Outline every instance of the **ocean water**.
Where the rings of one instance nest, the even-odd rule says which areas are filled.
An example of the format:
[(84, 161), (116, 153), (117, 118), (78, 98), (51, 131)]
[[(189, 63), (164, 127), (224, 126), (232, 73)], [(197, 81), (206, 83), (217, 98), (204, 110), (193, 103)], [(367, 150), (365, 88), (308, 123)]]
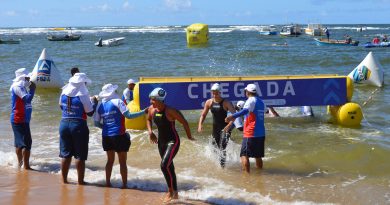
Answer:
[[(174, 161), (178, 178), (179, 194), (185, 198), (205, 200), (217, 204), (390, 204), (390, 145), (389, 112), (390, 93), (386, 78), (390, 73), (390, 48), (380, 48), (317, 46), (312, 37), (304, 35), (298, 37), (260, 36), (257, 32), (257, 26), (210, 26), (210, 43), (203, 47), (187, 47), (184, 26), (166, 26), (130, 27), (77, 27), (72, 31), (82, 35), (82, 40), (73, 42), (51, 42), (45, 39), (50, 28), (0, 28), (0, 38), (22, 38), (21, 43), (16, 45), (0, 45), (0, 115), (0, 168), (11, 168), (16, 166), (12, 131), (9, 123), (10, 103), (9, 87), (17, 68), (24, 67), (32, 70), (44, 47), (53, 59), (65, 82), (70, 76), (70, 67), (77, 66), (94, 81), (89, 88), (91, 94), (97, 94), (104, 83), (118, 84), (122, 91), (126, 86), (126, 79), (144, 76), (208, 76), (330, 74), (347, 75), (372, 51), (385, 70), (385, 86), (381, 88), (364, 85), (355, 85), (353, 101), (362, 105), (364, 116), (361, 128), (345, 128), (329, 123), (325, 107), (314, 107), (315, 118), (304, 118), (299, 116), (299, 110), (295, 108), (276, 108), (282, 118), (266, 118), (266, 150), (263, 170), (252, 169), (250, 176), (241, 173), (239, 157), (241, 134), (235, 130), (228, 146), (227, 168), (221, 169), (218, 164), (217, 154), (211, 145), (211, 114), (209, 114), (203, 134), (196, 131), (200, 110), (185, 111), (184, 114), (190, 124), (193, 135), (197, 140), (193, 142), (186, 140), (182, 127), (177, 124), (182, 140), (180, 150)], [(61, 114), (58, 104), (59, 91), (39, 91), (33, 100), (33, 114), (31, 124), (33, 143), (31, 163), (34, 168), (53, 174), (59, 174), (60, 162), (58, 155), (59, 139), (58, 128)], [(166, 187), (159, 165), (160, 160), (156, 145), (150, 145), (146, 131), (131, 130), (132, 145), (128, 154), (129, 178), (128, 186), (144, 190), (165, 191)], [(104, 183), (105, 153), (102, 148), (100, 130), (94, 127), (89, 119), (90, 134), (89, 157), (87, 164), (86, 181)], [(331, 33), (331, 38), (342, 39), (345, 33), (362, 43), (369, 41), (376, 35), (390, 34), (390, 25), (364, 25), (367, 29), (362, 32), (355, 32), (360, 25), (327, 25)], [(125, 36), (126, 44), (117, 47), (103, 48), (93, 46), (97, 40)], [(120, 186), (119, 166), (115, 165), (112, 176), (114, 186)], [(78, 177), (73, 166), (68, 176), (73, 180)]]

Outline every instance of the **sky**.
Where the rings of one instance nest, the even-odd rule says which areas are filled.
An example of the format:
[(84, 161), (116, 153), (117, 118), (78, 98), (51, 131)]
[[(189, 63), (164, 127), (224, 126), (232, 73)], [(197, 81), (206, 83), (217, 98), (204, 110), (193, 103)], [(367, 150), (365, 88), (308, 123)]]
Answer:
[(205, 23), (211, 25), (248, 25), (297, 23), (304, 24), (311, 23), (334, 24), (390, 24), (390, 0), (65, 0), (61, 1), (57, 0), (0, 0), (0, 27), (54, 27), (77, 26), (147, 26), (170, 25), (188, 25), (194, 23)]

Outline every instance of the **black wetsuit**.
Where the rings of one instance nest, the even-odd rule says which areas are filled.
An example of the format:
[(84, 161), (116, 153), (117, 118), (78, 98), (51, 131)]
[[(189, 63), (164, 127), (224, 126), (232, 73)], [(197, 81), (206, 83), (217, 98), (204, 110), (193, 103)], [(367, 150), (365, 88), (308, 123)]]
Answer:
[(212, 102), (210, 110), (212, 114), (213, 118), (213, 131), (212, 135), (215, 141), (213, 142), (218, 148), (221, 152), (220, 161), (221, 166), (223, 167), (225, 166), (226, 156), (226, 147), (228, 143), (230, 135), (231, 132), (225, 133), (223, 134), (222, 130), (226, 127), (227, 123), (226, 124), (225, 119), (227, 116), (227, 112), (223, 107), (224, 98), (220, 103)]
[(165, 178), (167, 184), (169, 188), (173, 188), (174, 191), (177, 191), (177, 185), (176, 176), (174, 168), (173, 159), (177, 153), (179, 149), (180, 145), (180, 141), (179, 136), (175, 128), (175, 121), (169, 121), (166, 116), (165, 109), (159, 112), (156, 109), (153, 115), (153, 122), (157, 125), (158, 131), (158, 145), (159, 153), (161, 157), (161, 162), (160, 166)]

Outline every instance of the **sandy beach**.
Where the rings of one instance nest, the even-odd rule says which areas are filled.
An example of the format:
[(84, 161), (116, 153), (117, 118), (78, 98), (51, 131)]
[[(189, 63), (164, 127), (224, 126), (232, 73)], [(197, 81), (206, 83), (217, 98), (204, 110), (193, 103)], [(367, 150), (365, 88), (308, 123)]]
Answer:
[[(56, 204), (72, 204), (76, 205), (80, 204), (132, 204), (136, 205), (147, 204), (163, 204), (160, 198), (165, 194), (160, 192), (150, 192), (132, 189), (107, 188), (97, 184), (91, 184), (83, 186), (80, 186), (74, 183), (64, 185), (60, 180), (60, 176), (37, 171), (12, 170), (2, 168), (0, 171), (0, 204), (12, 204), (16, 205), (23, 204), (35, 205)], [(179, 199), (166, 204), (197, 204), (201, 205), (206, 203), (198, 201), (191, 201), (183, 199)]]

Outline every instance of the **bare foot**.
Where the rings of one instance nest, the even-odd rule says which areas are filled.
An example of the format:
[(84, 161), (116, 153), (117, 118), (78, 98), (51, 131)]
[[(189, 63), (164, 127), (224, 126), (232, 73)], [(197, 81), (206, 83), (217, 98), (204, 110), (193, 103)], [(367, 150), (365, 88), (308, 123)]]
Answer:
[(78, 185), (87, 185), (88, 183), (84, 181), (78, 181)]
[(24, 168), (26, 170), (35, 170), (33, 169), (29, 166)]
[(178, 192), (176, 190), (174, 193), (173, 191), (172, 199), (178, 199)]
[(68, 182), (67, 179), (63, 179), (63, 183), (66, 184), (70, 183)]
[(171, 193), (169, 192), (167, 192), (164, 196), (160, 198), (162, 201), (165, 201), (166, 198), (171, 198)]

